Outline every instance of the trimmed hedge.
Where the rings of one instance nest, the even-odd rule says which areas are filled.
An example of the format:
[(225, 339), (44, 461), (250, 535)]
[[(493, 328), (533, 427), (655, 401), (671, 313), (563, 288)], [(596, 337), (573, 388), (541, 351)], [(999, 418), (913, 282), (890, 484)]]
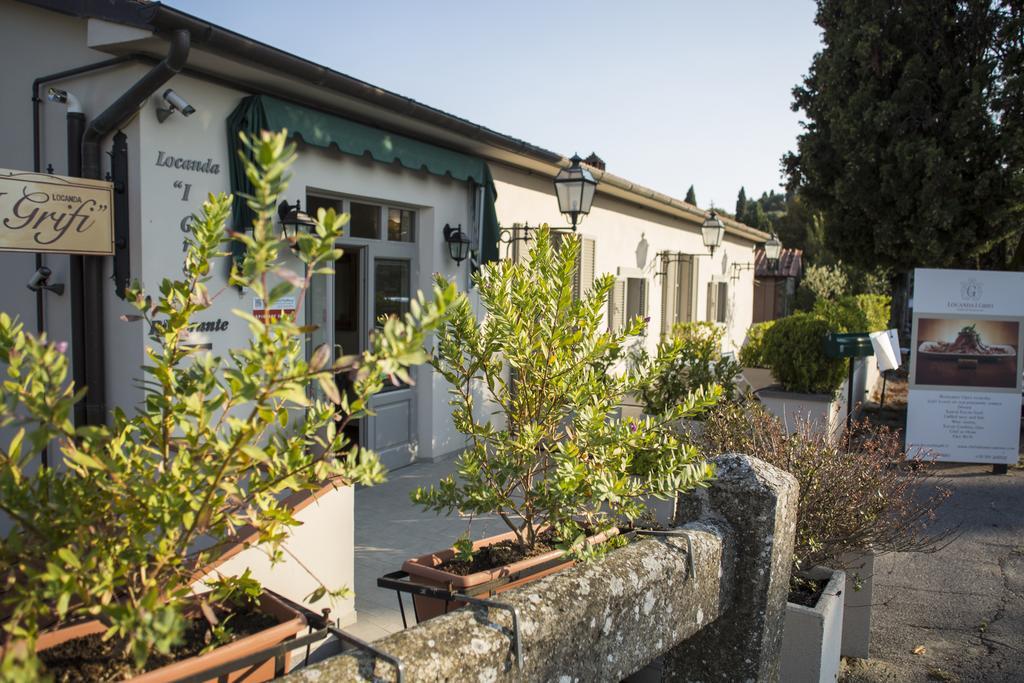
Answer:
[(775, 319), (754, 324), (748, 328), (746, 340), (740, 350), (739, 355), (740, 364), (744, 367), (757, 368), (764, 368), (769, 366), (764, 355), (764, 337), (768, 330), (776, 323)]
[(812, 314), (799, 312), (776, 321), (765, 333), (762, 354), (766, 363), (784, 390), (793, 392), (835, 394), (845, 377), (845, 365), (842, 359), (827, 358), (824, 353), (824, 341), (828, 332), (837, 330), (829, 322)]

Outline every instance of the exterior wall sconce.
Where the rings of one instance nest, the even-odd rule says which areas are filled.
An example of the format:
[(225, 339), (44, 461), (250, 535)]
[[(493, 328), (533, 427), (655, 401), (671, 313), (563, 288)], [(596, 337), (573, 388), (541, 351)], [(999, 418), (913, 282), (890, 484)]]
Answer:
[(769, 268), (773, 271), (777, 269), (782, 249), (782, 243), (773, 232), (771, 238), (767, 240), (764, 246), (765, 252), (765, 256), (769, 264)]
[(575, 154), (570, 160), (570, 166), (560, 170), (553, 181), (560, 212), (568, 216), (573, 230), (575, 230), (581, 216), (589, 214), (596, 191), (597, 182), (589, 171), (581, 166), (582, 159)]
[(278, 207), (278, 213), (282, 234), (285, 238), (294, 241), (301, 232), (310, 232), (316, 225), (315, 221), (307, 214), (301, 210), (300, 200), (298, 200), (292, 205), (286, 201), (282, 200)]
[[(575, 153), (570, 160), (570, 166), (559, 171), (553, 182), (560, 212), (568, 217), (571, 226), (560, 227), (548, 226), (551, 234), (566, 233), (574, 233), (582, 217), (590, 212), (598, 183), (589, 170), (581, 166), (582, 159)], [(499, 242), (508, 245), (518, 241), (529, 242), (532, 238), (532, 233), (542, 227), (516, 223), (509, 227), (500, 227)]]
[(470, 239), (461, 229), (461, 223), (457, 228), (453, 228), (447, 223), (443, 229), (443, 235), (448, 247), (450, 256), (458, 265), (469, 256), (471, 243)]
[(721, 245), (722, 240), (725, 230), (724, 224), (718, 217), (716, 211), (712, 208), (709, 214), (701, 225), (701, 233), (704, 246), (709, 249), (709, 255), (713, 257), (715, 249)]

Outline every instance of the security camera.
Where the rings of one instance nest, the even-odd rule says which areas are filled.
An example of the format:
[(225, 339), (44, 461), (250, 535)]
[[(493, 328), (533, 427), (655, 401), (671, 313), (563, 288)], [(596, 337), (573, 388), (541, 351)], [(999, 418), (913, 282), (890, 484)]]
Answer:
[(76, 96), (68, 91), (53, 87), (49, 87), (47, 93), (47, 100), (51, 102), (66, 105), (68, 113), (82, 113), (82, 108)]
[(49, 284), (48, 280), (52, 273), (51, 269), (45, 266), (40, 266), (35, 272), (30, 279), (27, 286), (31, 291), (36, 292), (43, 290), (52, 292), (58, 295), (62, 295), (64, 291), (64, 284)]
[(157, 108), (157, 116), (160, 123), (164, 122), (170, 115), (176, 111), (181, 112), (184, 116), (188, 117), (196, 111), (194, 107), (172, 89), (166, 89), (162, 95), (163, 100), (169, 105), (165, 108)]

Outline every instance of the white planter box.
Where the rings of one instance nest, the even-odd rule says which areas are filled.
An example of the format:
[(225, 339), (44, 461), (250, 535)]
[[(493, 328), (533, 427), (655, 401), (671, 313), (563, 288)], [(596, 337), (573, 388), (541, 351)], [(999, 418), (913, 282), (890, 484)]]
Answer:
[[(873, 578), (875, 554), (872, 550), (862, 554), (848, 555), (841, 559), (846, 567), (846, 585), (844, 591), (844, 606), (841, 655), (849, 657), (868, 658), (870, 646), (871, 612), (873, 593)], [(855, 589), (859, 583), (860, 589)]]
[(780, 681), (799, 683), (831, 683), (837, 680), (840, 662), (843, 615), (843, 597), (840, 593), (845, 591), (845, 572), (818, 567), (807, 573), (810, 578), (829, 580), (814, 609), (787, 602), (781, 656)]
[(846, 381), (835, 396), (824, 394), (809, 394), (789, 392), (771, 388), (763, 389), (757, 393), (757, 397), (766, 410), (780, 419), (788, 433), (794, 432), (800, 420), (809, 420), (816, 430), (836, 437), (841, 436), (845, 429), (846, 409)]

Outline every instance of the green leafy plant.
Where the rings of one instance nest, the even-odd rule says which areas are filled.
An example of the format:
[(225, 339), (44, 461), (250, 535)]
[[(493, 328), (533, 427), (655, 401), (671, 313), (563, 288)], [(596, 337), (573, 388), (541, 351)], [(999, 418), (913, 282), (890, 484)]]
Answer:
[(854, 297), (856, 305), (863, 313), (867, 322), (866, 332), (873, 332), (889, 329), (891, 314), (891, 296), (879, 294), (859, 294)]
[(739, 361), (742, 367), (753, 368), (764, 368), (769, 366), (764, 354), (764, 342), (766, 333), (776, 323), (775, 319), (752, 324), (748, 329), (745, 341), (739, 352)]
[(845, 367), (842, 359), (829, 358), (825, 355), (824, 348), (825, 336), (835, 328), (828, 322), (808, 313), (799, 312), (776, 321), (764, 336), (763, 356), (774, 377), (786, 391), (805, 393), (834, 393), (841, 385), (844, 377)]
[(793, 573), (819, 565), (845, 570), (843, 557), (868, 550), (883, 552), (922, 552), (939, 548), (955, 535), (955, 526), (935, 527), (936, 512), (951, 494), (949, 488), (932, 474), (930, 463), (921, 456), (907, 461), (898, 432), (858, 421), (839, 438), (821, 432), (806, 421), (799, 421), (793, 433), (788, 433), (781, 421), (754, 401), (722, 406), (710, 415), (700, 436), (704, 450), (711, 453), (742, 453), (761, 459), (792, 474), (800, 483)]
[[(108, 425), (75, 427), (70, 420), (73, 405), (86, 391), (68, 382), (67, 359), (59, 346), (25, 331), (22, 324), (0, 313), (0, 357), (7, 371), (0, 393), (0, 425), (16, 435), (0, 452), (0, 509), (12, 522), (0, 548), (3, 609), (10, 615), (3, 627), (8, 637), (0, 672), (5, 680), (37, 677), (33, 645), (40, 632), (86, 616), (107, 624), (106, 638), (117, 638), (138, 671), (152, 653), (169, 653), (183, 636), (186, 608), (243, 599), (258, 599), (260, 588), (250, 576), (212, 578), (213, 592), (198, 599), (192, 587), (198, 571), (238, 539), (238, 529), (248, 526), (256, 530), (258, 544), (276, 563), (285, 557), (290, 529), (298, 522), (281, 501), (287, 492), (316, 489), (328, 482), (371, 484), (382, 480), (383, 469), (371, 452), (354, 450), (343, 432), (346, 422), (368, 414), (367, 400), (392, 376), (408, 381), (407, 367), (425, 360), (424, 335), (439, 325), (456, 296), (453, 285), (439, 287), (431, 304), (420, 296), (405, 319), (388, 318), (363, 354), (332, 360), (331, 348), (319, 347), (306, 359), (304, 339), (311, 330), (289, 316), (262, 321), (241, 310), (234, 313), (248, 323), (250, 342), (221, 358), (186, 343), (194, 319), (208, 310), (217, 294), (208, 291), (214, 261), (228, 255), (226, 228), (232, 197), (211, 195), (193, 221), (181, 279), (164, 279), (153, 296), (135, 285), (127, 296), (137, 312), (125, 318), (149, 325), (142, 405), (131, 415), (115, 409)], [(341, 253), (334, 245), (347, 218), (331, 210), (318, 212), (315, 231), (287, 241), (274, 230), (275, 207), (287, 186), (295, 149), (284, 132), (244, 141), (255, 158), (244, 169), (255, 190), (246, 200), (257, 216), (250, 232), (230, 236), (247, 248), (230, 281), (269, 303), (291, 295), (301, 302), (313, 276), (327, 273)], [(340, 395), (334, 381), (340, 371), (355, 377), (352, 394)], [(322, 585), (309, 599), (346, 595), (346, 587)], [(304, 273), (288, 271), (281, 256), (292, 252), (304, 266)], [(49, 444), (52, 466), (35, 472), (41, 449)], [(311, 397), (318, 385), (328, 399)]]
[(859, 306), (856, 298), (852, 296), (845, 296), (835, 299), (820, 299), (816, 301), (810, 314), (828, 323), (830, 332), (842, 333), (867, 331), (868, 321), (864, 312)]
[(658, 343), (653, 358), (642, 346), (632, 351), (630, 360), (641, 378), (637, 395), (648, 414), (661, 414), (679, 402), (685, 401), (691, 392), (702, 389), (709, 390), (714, 386), (720, 387), (723, 399), (732, 400), (736, 394), (736, 379), (742, 368), (731, 358), (723, 357), (721, 351), (724, 328), (712, 322), (682, 322), (674, 325), (669, 336)]
[(665, 498), (705, 485), (714, 474), (692, 446), (669, 428), (668, 422), (693, 414), (716, 402), (718, 389), (696, 391), (661, 414), (640, 419), (616, 418), (624, 397), (636, 389), (642, 378), (624, 366), (626, 343), (645, 329), (641, 318), (630, 320), (623, 331), (609, 330), (605, 318), (607, 298), (615, 280), (610, 274), (598, 278), (590, 291), (574, 298), (573, 283), (580, 239), (565, 239), (556, 253), (546, 227), (538, 231), (527, 262), (490, 264), (474, 277), (484, 314), (479, 321), (467, 301), (456, 302), (438, 335), (433, 366), (451, 385), (454, 426), (468, 438), (457, 464), (457, 475), (412, 493), (412, 501), (438, 513), (497, 514), (514, 533), (519, 548), (533, 548), (546, 526), (573, 550), (586, 551), (582, 535), (613, 530), (621, 520), (633, 520), (644, 511), (642, 496)]

